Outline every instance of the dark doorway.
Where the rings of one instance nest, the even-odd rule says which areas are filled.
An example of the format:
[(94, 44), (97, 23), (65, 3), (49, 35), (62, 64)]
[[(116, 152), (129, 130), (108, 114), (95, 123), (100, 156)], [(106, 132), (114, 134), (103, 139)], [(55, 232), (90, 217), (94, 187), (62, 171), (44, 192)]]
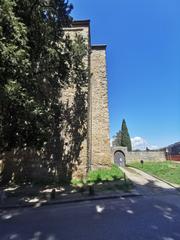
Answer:
[(118, 165), (119, 166), (120, 166), (124, 167), (125, 165), (125, 156), (123, 152), (121, 151), (116, 151), (114, 154), (114, 163)]

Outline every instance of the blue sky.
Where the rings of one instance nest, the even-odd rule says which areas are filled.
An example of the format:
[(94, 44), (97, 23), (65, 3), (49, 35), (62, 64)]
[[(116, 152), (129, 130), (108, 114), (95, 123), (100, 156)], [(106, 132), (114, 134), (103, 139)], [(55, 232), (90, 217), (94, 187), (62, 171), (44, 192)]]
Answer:
[(74, 6), (72, 14), (75, 19), (91, 19), (92, 44), (99, 44), (104, 43), (108, 45), (107, 52), (107, 63), (109, 91), (110, 129), (111, 139), (120, 128), (122, 119), (125, 118), (128, 126), (129, 132), (132, 138), (137, 137), (141, 138), (147, 146), (165, 146), (180, 140), (180, 0), (113, 0), (109, 1), (101, 0), (71, 0)]

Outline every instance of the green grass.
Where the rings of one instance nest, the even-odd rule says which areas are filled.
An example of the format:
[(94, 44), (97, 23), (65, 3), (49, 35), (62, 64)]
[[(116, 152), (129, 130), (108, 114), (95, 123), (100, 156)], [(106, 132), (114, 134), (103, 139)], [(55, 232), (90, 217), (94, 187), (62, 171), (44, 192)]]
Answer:
[(123, 179), (124, 176), (123, 173), (118, 166), (114, 165), (113, 164), (111, 168), (103, 168), (95, 170), (89, 172), (86, 178), (82, 179), (72, 179), (71, 183), (75, 186), (76, 185), (93, 184), (101, 183), (106, 182), (113, 181), (121, 179)]
[(82, 179), (74, 179), (72, 180), (72, 184), (74, 187), (78, 187), (85, 188), (89, 185), (93, 185), (95, 186), (97, 191), (119, 191), (117, 190), (129, 191), (132, 187), (132, 183), (127, 179), (125, 182), (123, 172), (120, 170), (118, 166), (114, 165), (110, 168), (104, 168), (96, 170), (90, 171), (86, 178)]
[(90, 183), (94, 184), (95, 183), (103, 182), (112, 181), (120, 179), (124, 178), (123, 177), (123, 173), (119, 168), (118, 166), (114, 165), (109, 169), (105, 169), (107, 168), (95, 170), (90, 172), (89, 173), (87, 177), (87, 182)]
[(168, 161), (164, 162), (145, 162), (144, 161), (143, 168), (140, 163), (131, 163), (131, 165), (129, 166), (135, 167), (141, 170), (150, 174), (152, 174), (162, 179), (172, 183), (180, 185), (180, 164), (172, 163)]

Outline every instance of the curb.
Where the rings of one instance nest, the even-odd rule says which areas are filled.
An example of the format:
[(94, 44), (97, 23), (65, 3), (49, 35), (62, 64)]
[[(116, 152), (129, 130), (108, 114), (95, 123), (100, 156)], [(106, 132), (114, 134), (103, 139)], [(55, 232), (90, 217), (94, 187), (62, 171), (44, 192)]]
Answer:
[(135, 167), (127, 167), (133, 170), (137, 170), (143, 173), (149, 175), (147, 176), (151, 176), (158, 180), (163, 182), (167, 184), (172, 187), (179, 192), (180, 192), (180, 187), (177, 187), (173, 184), (167, 181), (156, 176), (152, 174), (150, 174)]
[(107, 196), (99, 196), (89, 197), (81, 199), (77, 199), (71, 200), (72, 199), (66, 200), (57, 201), (51, 202), (38, 202), (35, 204), (28, 204), (4, 206), (0, 206), (0, 210), (16, 209), (36, 207), (37, 203), (38, 205), (39, 203), (40, 207), (45, 206), (58, 205), (72, 203), (77, 203), (89, 201), (104, 200), (112, 199), (125, 198), (134, 197), (138, 197), (142, 196), (141, 194), (137, 193), (127, 193), (127, 194)]

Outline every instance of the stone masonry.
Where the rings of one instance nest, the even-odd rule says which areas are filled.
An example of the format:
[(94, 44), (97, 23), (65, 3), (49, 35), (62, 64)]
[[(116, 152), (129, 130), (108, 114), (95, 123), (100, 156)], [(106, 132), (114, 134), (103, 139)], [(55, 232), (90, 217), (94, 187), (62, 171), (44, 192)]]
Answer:
[(128, 152), (127, 155), (127, 163), (136, 162), (140, 162), (141, 160), (145, 161), (149, 161), (162, 162), (166, 161), (165, 152), (163, 151), (140, 151), (138, 152)]
[[(81, 150), (79, 154), (78, 152), (78, 159), (70, 159), (71, 162), (77, 161), (76, 167), (73, 171), (73, 177), (81, 177), (81, 176), (86, 174), (86, 173), (90, 167), (89, 154), (89, 141), (88, 136), (89, 120), (88, 122), (89, 114), (89, 93), (90, 83), (88, 83), (88, 85), (84, 90), (86, 94), (86, 99), (83, 100), (86, 101), (86, 105), (88, 106), (88, 114), (87, 118), (85, 122), (86, 134), (81, 145)], [(80, 35), (84, 38), (88, 49), (90, 49), (90, 23), (87, 19), (87, 21), (74, 21), (71, 27), (69, 28), (64, 28), (64, 30), (65, 34), (70, 36), (71, 39), (75, 39), (76, 35)], [(75, 93), (76, 95), (76, 90), (73, 85), (69, 87), (64, 89), (61, 97), (66, 106), (70, 104), (72, 105), (74, 101)], [(67, 133), (68, 132), (65, 127), (64, 130), (64, 139), (65, 137), (67, 143), (63, 150), (68, 152), (70, 145), (70, 140), (71, 140)], [(87, 55), (84, 60), (85, 65), (89, 68), (90, 64), (90, 57), (91, 56)], [(90, 75), (90, 68), (89, 70), (89, 77)]]
[(133, 162), (140, 162), (141, 160), (145, 161), (149, 161), (162, 162), (166, 161), (166, 156), (164, 151), (156, 150), (158, 151), (135, 151), (129, 152), (127, 151), (127, 147), (118, 146), (116, 147), (112, 147), (111, 151), (112, 155), (112, 158), (114, 162), (114, 157), (116, 152), (122, 152), (124, 154), (125, 158), (126, 165), (127, 164), (129, 164)]
[(93, 168), (101, 166), (109, 166), (111, 157), (110, 154), (110, 150), (109, 127), (109, 120), (108, 101), (107, 86), (106, 63), (106, 46), (104, 45), (96, 46), (92, 46), (91, 57), (91, 71), (92, 75), (91, 82), (91, 95), (92, 113), (91, 117), (92, 121), (92, 130), (91, 128), (92, 134), (92, 164)]
[[(71, 38), (74, 38), (76, 34), (81, 34), (86, 41), (89, 51), (89, 53), (85, 61), (89, 68), (89, 79), (88, 88), (86, 89), (88, 97), (87, 98), (88, 113), (87, 122), (87, 135), (86, 139), (82, 142), (82, 149), (79, 156), (80, 160), (80, 165), (76, 168), (78, 169), (74, 172), (74, 176), (81, 175), (83, 172), (83, 176), (87, 170), (94, 169), (101, 167), (109, 167), (112, 163), (111, 152), (110, 147), (109, 124), (108, 97), (107, 75), (106, 72), (106, 45), (91, 45), (90, 27), (90, 23), (89, 19), (84, 21), (75, 21), (71, 28), (65, 29), (66, 34), (69, 34)], [(73, 88), (67, 89), (64, 93), (64, 95), (68, 101), (72, 98), (73, 94)]]

